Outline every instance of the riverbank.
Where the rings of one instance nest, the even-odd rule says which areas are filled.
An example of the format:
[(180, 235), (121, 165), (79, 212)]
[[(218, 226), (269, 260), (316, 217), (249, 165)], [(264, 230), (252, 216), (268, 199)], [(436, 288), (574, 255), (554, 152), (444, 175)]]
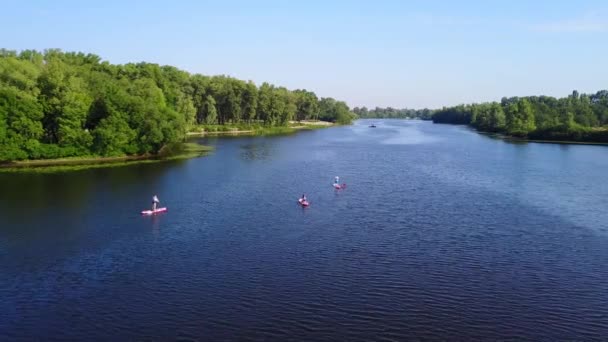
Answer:
[[(0, 163), (0, 172), (25, 172), (48, 173), (110, 167), (116, 167), (128, 165), (159, 162), (182, 159), (187, 159), (202, 156), (210, 152), (213, 148), (193, 143), (182, 143), (164, 147), (158, 154), (151, 154), (132, 156), (103, 157), (97, 156), (28, 160)], [(335, 123), (320, 121), (290, 121), (287, 126), (264, 126), (256, 124), (221, 125), (200, 125), (187, 133), (187, 137), (216, 136), (279, 135), (291, 134), (303, 130), (311, 130), (335, 126)]]
[(309, 120), (305, 121), (290, 121), (287, 126), (267, 126), (256, 124), (243, 124), (209, 125), (198, 125), (186, 134), (191, 137), (200, 136), (236, 135), (274, 135), (291, 134), (301, 130), (309, 130), (325, 128), (335, 126), (334, 123), (322, 121), (314, 121)]
[[(479, 134), (485, 135), (494, 138), (500, 139), (508, 142), (517, 143), (540, 143), (544, 144), (577, 145), (587, 145), (608, 146), (608, 142), (588, 140), (574, 140), (564, 139), (554, 138), (556, 139), (546, 138), (520, 137), (507, 135), (503, 133), (489, 132), (481, 131), (474, 128), (467, 124), (467, 127)], [(599, 132), (603, 131), (597, 130)]]
[(150, 155), (103, 157), (96, 156), (50, 159), (17, 161), (9, 162), (0, 164), (0, 172), (26, 172), (47, 173), (111, 167), (117, 167), (136, 164), (153, 163), (199, 157), (208, 154), (212, 149), (211, 147), (193, 143), (183, 143), (164, 147), (158, 154)]

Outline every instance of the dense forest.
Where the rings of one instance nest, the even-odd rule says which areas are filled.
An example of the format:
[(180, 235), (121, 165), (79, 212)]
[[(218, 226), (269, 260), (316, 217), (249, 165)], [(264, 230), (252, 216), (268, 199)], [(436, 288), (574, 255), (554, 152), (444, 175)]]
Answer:
[(503, 98), (500, 103), (495, 102), (478, 104), (462, 105), (444, 108), (436, 112), (432, 117), (434, 123), (446, 123), (470, 125), (481, 131), (502, 133), (512, 136), (535, 139), (600, 142), (608, 142), (608, 91), (603, 90), (593, 94), (580, 94), (576, 91), (567, 97), (557, 99), (553, 97), (541, 96)]
[(53, 49), (42, 52), (27, 50), (19, 52), (0, 49), (0, 161), (86, 156), (109, 156), (155, 154), (168, 144), (183, 141), (188, 129), (197, 124), (255, 123), (270, 126), (286, 125), (290, 120), (316, 119), (341, 123), (349, 123), (355, 117), (345, 103), (331, 98), (318, 98), (315, 93), (304, 90), (291, 90), (266, 83), (259, 85), (225, 76), (192, 75), (175, 67), (146, 63), (114, 65), (93, 54), (69, 52)]
[(360, 118), (377, 118), (400, 119), (408, 119), (406, 118), (414, 119), (414, 118), (426, 120), (430, 120), (434, 112), (433, 110), (427, 109), (397, 109), (389, 107), (385, 108), (377, 107), (371, 110), (365, 107), (354, 107), (353, 112)]

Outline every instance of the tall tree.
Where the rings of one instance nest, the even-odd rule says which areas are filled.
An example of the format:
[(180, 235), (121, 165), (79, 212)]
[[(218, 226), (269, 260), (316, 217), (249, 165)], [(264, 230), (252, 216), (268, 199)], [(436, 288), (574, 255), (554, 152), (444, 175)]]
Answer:
[[(51, 49), (41, 52), (26, 50), (19, 53), (0, 48), (0, 161), (30, 158), (51, 158), (82, 155), (112, 155), (158, 153), (165, 145), (185, 139), (187, 127), (198, 124), (261, 122), (267, 125), (284, 125), (295, 118), (304, 119), (316, 118), (319, 113), (318, 99), (312, 91), (294, 91), (264, 83), (259, 88), (251, 81), (247, 82), (230, 77), (193, 75), (173, 67), (147, 63), (132, 63), (116, 66), (95, 55)], [(327, 116), (331, 121), (343, 121), (353, 117), (345, 103), (336, 103)]]

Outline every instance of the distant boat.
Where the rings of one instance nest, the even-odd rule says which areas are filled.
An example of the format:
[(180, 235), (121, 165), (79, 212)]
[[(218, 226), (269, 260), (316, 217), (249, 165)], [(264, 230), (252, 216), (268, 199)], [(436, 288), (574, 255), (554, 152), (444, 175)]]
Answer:
[(374, 124), (372, 124), (368, 127), (372, 128), (376, 128), (376, 125)]

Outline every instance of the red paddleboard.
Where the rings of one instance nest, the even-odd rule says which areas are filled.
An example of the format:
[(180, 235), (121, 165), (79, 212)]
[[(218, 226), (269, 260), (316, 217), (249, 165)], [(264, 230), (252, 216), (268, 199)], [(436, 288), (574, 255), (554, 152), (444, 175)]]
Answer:
[(305, 200), (304, 201), (301, 199), (298, 200), (298, 201), (300, 205), (302, 205), (304, 207), (309, 206), (309, 202)]
[(140, 213), (143, 215), (151, 215), (159, 213), (166, 212), (167, 210), (166, 206), (161, 208), (157, 208), (157, 209), (153, 211), (154, 210), (145, 210)]
[(342, 189), (346, 188), (346, 184), (341, 184), (343, 185), (337, 184), (334, 183), (333, 186), (336, 189)]

